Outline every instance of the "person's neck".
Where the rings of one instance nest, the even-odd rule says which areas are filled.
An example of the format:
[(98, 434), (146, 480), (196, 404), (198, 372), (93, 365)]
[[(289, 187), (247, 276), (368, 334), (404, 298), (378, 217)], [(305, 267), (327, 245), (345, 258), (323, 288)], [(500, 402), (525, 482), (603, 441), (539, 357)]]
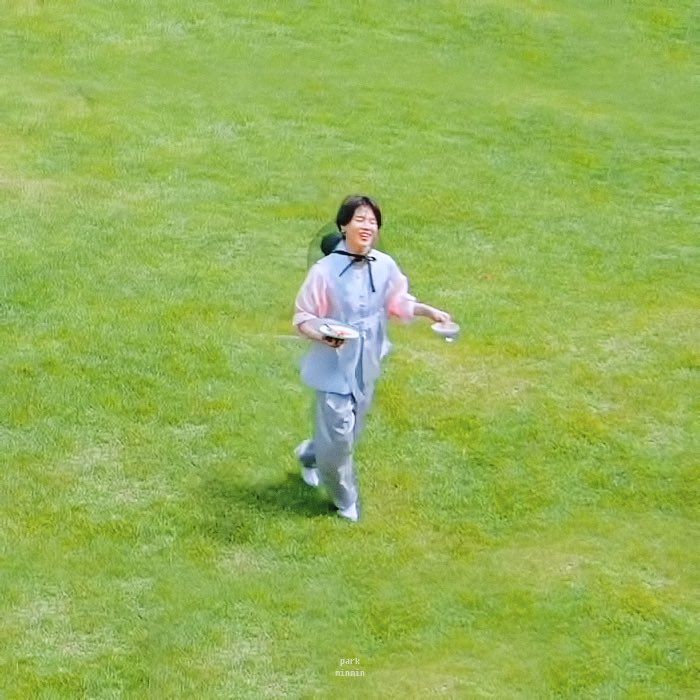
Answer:
[(371, 250), (371, 245), (363, 246), (357, 248), (349, 245), (346, 240), (346, 251), (355, 255), (368, 255)]

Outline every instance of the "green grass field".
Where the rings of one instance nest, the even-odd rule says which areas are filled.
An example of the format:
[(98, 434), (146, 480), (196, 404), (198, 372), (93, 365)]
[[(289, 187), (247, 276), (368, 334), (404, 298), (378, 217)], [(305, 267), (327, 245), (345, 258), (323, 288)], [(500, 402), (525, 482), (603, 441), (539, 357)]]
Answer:
[[(0, 13), (0, 696), (6, 698), (566, 698), (691, 698), (700, 695), (698, 468), (699, 441), (698, 85), (698, 8), (693, 2), (535, 0), (290, 2), (8, 0)], [(304, 342), (291, 337), (292, 300), (305, 275), (308, 242), (346, 194), (359, 191), (377, 196), (384, 208), (383, 245), (402, 265), (418, 298), (448, 309), (464, 328), (459, 343), (444, 344), (423, 321), (392, 328), (395, 344), (358, 457), (364, 512), (357, 526), (335, 517), (326, 501), (301, 483), (292, 451), (311, 426), (311, 396), (297, 378)]]

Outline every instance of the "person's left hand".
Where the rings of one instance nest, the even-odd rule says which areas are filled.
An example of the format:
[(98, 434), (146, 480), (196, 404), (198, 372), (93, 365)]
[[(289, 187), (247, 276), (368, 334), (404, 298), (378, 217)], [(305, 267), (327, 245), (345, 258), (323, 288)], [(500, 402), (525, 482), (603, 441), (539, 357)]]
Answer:
[(440, 323), (446, 323), (451, 321), (451, 315), (444, 311), (438, 309), (434, 309), (434, 312), (432, 316), (433, 320)]

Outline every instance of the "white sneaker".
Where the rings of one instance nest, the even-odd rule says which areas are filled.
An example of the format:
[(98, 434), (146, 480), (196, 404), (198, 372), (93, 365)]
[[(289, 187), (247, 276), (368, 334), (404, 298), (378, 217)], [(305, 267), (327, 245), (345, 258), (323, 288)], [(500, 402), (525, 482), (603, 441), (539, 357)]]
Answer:
[(307, 465), (308, 461), (303, 458), (311, 442), (312, 441), (308, 439), (303, 441), (295, 448), (294, 453), (295, 457), (304, 465)]
[(357, 503), (353, 503), (352, 505), (347, 508), (343, 509), (338, 509), (338, 515), (349, 520), (356, 523), (359, 519), (359, 513), (357, 507)]
[(305, 465), (309, 462), (303, 458), (311, 441), (306, 439), (295, 448), (294, 453), (301, 465), (301, 473), (302, 479), (308, 486), (317, 487), (320, 485), (320, 476), (317, 468)]
[(320, 484), (320, 478), (319, 473), (317, 468), (307, 468), (302, 465), (301, 468), (301, 472), (302, 480), (308, 485), (312, 487), (318, 487)]

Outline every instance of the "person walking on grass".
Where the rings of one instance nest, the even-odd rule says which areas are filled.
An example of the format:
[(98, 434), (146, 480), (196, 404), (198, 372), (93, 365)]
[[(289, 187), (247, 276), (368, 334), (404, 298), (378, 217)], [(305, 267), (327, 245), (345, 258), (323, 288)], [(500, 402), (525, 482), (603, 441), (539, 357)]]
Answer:
[(327, 254), (311, 267), (296, 298), (293, 323), (301, 334), (314, 341), (302, 364), (301, 375), (304, 383), (316, 391), (316, 407), (313, 437), (302, 442), (295, 450), (304, 482), (312, 486), (325, 485), (341, 517), (354, 521), (359, 519), (358, 486), (353, 457), (355, 445), (363, 430), (367, 413), (371, 405), (382, 361), (390, 349), (387, 333), (387, 321), (390, 316), (406, 321), (422, 315), (437, 322), (450, 322), (450, 314), (416, 300), (409, 292), (408, 280), (390, 256), (374, 248), (382, 223), (382, 213), (376, 201), (365, 195), (351, 195), (341, 203), (336, 218), (338, 233), (333, 240), (324, 239), (322, 250)]

